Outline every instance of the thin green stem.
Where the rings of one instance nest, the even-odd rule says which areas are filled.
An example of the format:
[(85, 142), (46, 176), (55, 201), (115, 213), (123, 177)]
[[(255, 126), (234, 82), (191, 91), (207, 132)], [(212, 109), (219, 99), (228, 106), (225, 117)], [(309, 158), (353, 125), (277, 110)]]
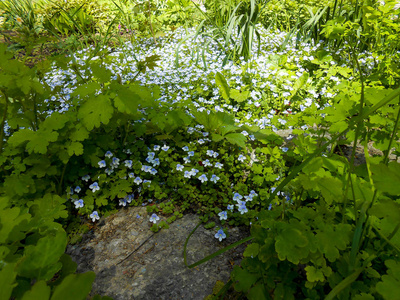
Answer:
[(9, 104), (8, 97), (5, 91), (3, 90), (1, 90), (5, 98), (5, 106), (3, 114), (3, 116), (0, 129), (0, 153), (4, 152), (3, 151), (3, 146), (5, 133), (5, 129), (4, 129), (7, 116), (8, 106)]

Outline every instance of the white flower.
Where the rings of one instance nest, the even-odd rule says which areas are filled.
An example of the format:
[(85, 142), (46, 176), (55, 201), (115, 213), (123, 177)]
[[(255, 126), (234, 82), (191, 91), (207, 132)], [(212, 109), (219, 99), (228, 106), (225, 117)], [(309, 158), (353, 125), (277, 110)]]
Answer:
[(184, 166), (179, 164), (177, 164), (176, 169), (178, 171), (183, 171)]
[(80, 208), (84, 206), (84, 203), (82, 199), (78, 199), (80, 200), (77, 200), (74, 202), (75, 208)]
[(222, 169), (223, 164), (222, 164), (219, 162), (218, 161), (215, 165), (216, 168)]
[(155, 223), (153, 224), (157, 223), (158, 219), (159, 220), (161, 219), (154, 213), (153, 213), (149, 220), (149, 221)]
[(208, 181), (208, 179), (205, 174), (203, 174), (197, 178), (203, 183), (207, 181)]
[(240, 162), (244, 162), (246, 159), (246, 157), (244, 155), (240, 154), (238, 158), (238, 159)]
[(168, 146), (164, 144), (164, 145), (161, 149), (166, 152), (167, 150), (168, 152), (169, 147), (170, 146)]
[(142, 184), (142, 179), (140, 177), (136, 177), (134, 180), (134, 184), (135, 182), (138, 186), (141, 182)]
[(94, 223), (95, 221), (100, 219), (100, 218), (97, 211), (93, 211), (91, 215), (90, 213), (90, 218), (91, 218)]
[(211, 181), (215, 183), (217, 183), (217, 182), (220, 178), (214, 174), (213, 174), (210, 180)]

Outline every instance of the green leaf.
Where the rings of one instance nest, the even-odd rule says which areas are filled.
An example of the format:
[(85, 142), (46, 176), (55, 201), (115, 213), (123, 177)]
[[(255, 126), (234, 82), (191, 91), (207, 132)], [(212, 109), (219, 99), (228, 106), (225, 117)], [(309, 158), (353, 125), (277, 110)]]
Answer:
[(43, 300), (47, 300), (50, 298), (50, 294), (51, 290), (49, 286), (47, 286), (45, 281), (42, 280), (37, 282), (33, 285), (32, 289), (28, 291), (23, 295), (22, 300), (36, 300), (38, 299)]
[(247, 139), (243, 134), (239, 133), (230, 133), (225, 136), (225, 137), (227, 141), (233, 144), (235, 144), (239, 146), (239, 147), (246, 148), (245, 141), (246, 143)]
[(99, 127), (102, 123), (106, 126), (109, 122), (114, 112), (114, 109), (109, 98), (103, 94), (98, 96), (89, 98), (81, 107), (78, 112), (78, 117), (88, 130), (93, 130), (91, 129)]
[(377, 189), (389, 194), (397, 196), (400, 195), (400, 164), (396, 162), (392, 162), (387, 166), (384, 164), (371, 164), (371, 169), (373, 182)]
[(217, 142), (221, 141), (224, 137), (218, 134), (212, 133), (211, 135), (212, 141)]
[(307, 280), (310, 282), (314, 282), (318, 281), (323, 282), (325, 281), (325, 277), (323, 274), (322, 270), (318, 269), (317, 269), (313, 266), (308, 266), (305, 268), (307, 276)]
[(231, 275), (234, 279), (235, 281), (239, 281), (234, 285), (235, 290), (238, 291), (244, 291), (244, 292), (248, 291), (251, 287), (258, 279), (258, 275), (256, 274), (249, 273), (248, 270), (241, 268), (238, 266), (234, 266), (234, 268)]
[(302, 258), (308, 257), (309, 250), (306, 246), (310, 243), (306, 235), (305, 234), (304, 225), (300, 224), (297, 220), (292, 220), (291, 224), (279, 223), (276, 225), (281, 228), (279, 233), (276, 238), (275, 247), (277, 253), (280, 260), (284, 260), (286, 259), (294, 264), (298, 264)]
[(234, 100), (239, 103), (243, 102), (248, 99), (249, 95), (250, 95), (250, 91), (246, 90), (247, 91), (240, 92), (240, 91), (236, 89), (232, 89), (231, 91), (230, 89), (230, 97)]
[(24, 221), (29, 221), (31, 217), (31, 215), (26, 213), (25, 214), (21, 214), (20, 209), (19, 207), (14, 207), (10, 209), (1, 210), (0, 213), (0, 244), (4, 244), (9, 238), (10, 233), (14, 230), (13, 229)]
[(110, 81), (112, 74), (112, 72), (108, 69), (98, 64), (100, 63), (96, 62), (90, 65), (91, 70), (93, 75), (94, 76), (98, 78), (100, 83), (105, 83)]
[(71, 142), (67, 148), (68, 155), (72, 156), (74, 155), (78, 155), (76, 156), (82, 155), (84, 151), (83, 149), (83, 145), (79, 142)]
[(266, 300), (270, 298), (268, 297), (267, 299), (268, 292), (265, 287), (265, 285), (261, 283), (257, 283), (254, 287), (251, 288), (247, 295), (247, 298), (250, 300)]
[(385, 264), (388, 268), (387, 275), (383, 275), (381, 282), (377, 283), (376, 287), (376, 291), (383, 296), (384, 299), (387, 300), (397, 299), (400, 294), (400, 261), (390, 260), (385, 260)]
[(2, 270), (0, 270), (0, 299), (10, 299), (12, 291), (18, 285), (15, 281), (16, 276), (17, 274), (18, 273), (14, 271), (15, 264), (9, 264), (6, 263), (2, 268)]
[(84, 300), (90, 292), (92, 287), (93, 282), (95, 278), (95, 272), (87, 272), (82, 274), (71, 274), (66, 277), (59, 286), (56, 287), (52, 296), (50, 300), (57, 300), (61, 299), (66, 300)]
[(217, 72), (215, 78), (216, 84), (218, 87), (220, 91), (221, 95), (225, 100), (229, 100), (230, 96), (230, 88), (226, 80), (223, 75), (219, 72)]
[(30, 211), (34, 218), (38, 220), (38, 222), (48, 221), (52, 221), (56, 219), (63, 218), (68, 218), (68, 213), (64, 204), (67, 200), (55, 194), (48, 193), (43, 196), (43, 198), (38, 199), (32, 202), (28, 203), (28, 206), (30, 206)]
[(62, 265), (59, 261), (65, 250), (67, 243), (67, 237), (65, 232), (61, 230), (58, 230), (55, 235), (48, 235), (39, 239), (36, 245), (30, 245), (25, 248), (24, 255), (17, 267), (17, 271), (20, 276), (41, 280), (50, 280), (54, 275), (57, 272), (61, 269)]
[(75, 90), (72, 94), (72, 96), (79, 96), (82, 98), (88, 95), (94, 95), (96, 91), (100, 90), (101, 88), (100, 84), (96, 82), (93, 81), (86, 84), (81, 85), (75, 89)]
[(260, 245), (256, 243), (251, 243), (253, 244), (248, 245), (243, 254), (244, 257), (250, 257), (254, 258), (257, 257), (258, 253), (259, 253)]

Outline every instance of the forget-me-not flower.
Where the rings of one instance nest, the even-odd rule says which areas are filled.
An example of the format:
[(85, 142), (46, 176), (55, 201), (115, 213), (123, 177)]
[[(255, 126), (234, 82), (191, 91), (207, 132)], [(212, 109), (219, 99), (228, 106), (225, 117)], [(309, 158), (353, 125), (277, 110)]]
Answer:
[(220, 220), (227, 220), (227, 212), (225, 211), (220, 211), (222, 212), (218, 213), (218, 215), (220, 218)]
[(160, 161), (159, 158), (155, 158), (152, 162), (153, 166), (156, 166), (160, 165)]
[(131, 168), (132, 166), (132, 160), (125, 160), (124, 163), (127, 168)]
[(197, 178), (203, 183), (207, 181), (208, 181), (208, 179), (205, 174), (203, 174)]
[(233, 197), (233, 200), (236, 201), (240, 201), (242, 198), (243, 200), (243, 196), (236, 192)]
[(77, 200), (74, 202), (75, 208), (80, 208), (84, 206), (84, 203), (82, 199), (78, 199), (80, 200)]
[(211, 177), (210, 181), (213, 181), (211, 182), (217, 183), (217, 182), (220, 178), (216, 175), (214, 173)]
[(221, 240), (226, 238), (226, 234), (224, 233), (223, 229), (219, 229), (217, 233), (215, 234), (215, 238), (219, 239), (219, 241), (223, 241)]
[(154, 168), (152, 168), (149, 172), (150, 174), (155, 175), (158, 171)]
[(154, 213), (153, 212), (152, 216), (151, 216), (149, 221), (155, 223), (153, 224), (157, 223), (157, 222), (160, 218)]
[(134, 178), (135, 176), (136, 175), (132, 172), (128, 174), (129, 178)]
[(248, 211), (247, 207), (246, 206), (246, 202), (244, 201), (238, 201), (238, 204), (235, 205), (238, 206), (238, 211), (242, 214), (247, 213)]
[(124, 199), (120, 199), (119, 201), (119, 205), (122, 206), (124, 206), (124, 208), (127, 204), (127, 202), (125, 198)]
[(219, 162), (218, 161), (215, 165), (216, 168), (222, 169), (223, 164), (222, 164)]
[(289, 151), (288, 150), (288, 147), (282, 147), (282, 151), (285, 152)]
[(212, 165), (209, 160), (210, 159), (207, 159), (201, 163), (206, 167), (211, 166), (212, 166)]
[(111, 175), (113, 173), (113, 169), (107, 168), (106, 167), (105, 172), (107, 175)]
[(202, 139), (199, 139), (198, 142), (198, 144), (203, 144), (206, 142)]
[(189, 151), (188, 153), (188, 157), (194, 156), (194, 151)]
[(96, 222), (95, 221), (100, 219), (100, 218), (97, 211), (93, 211), (91, 215), (90, 213), (90, 217), (92, 220), (92, 222)]
[(207, 150), (206, 154), (211, 157), (213, 157), (214, 153), (214, 151), (212, 150)]
[(120, 161), (117, 157), (113, 157), (112, 160), (112, 164), (115, 168), (116, 167), (118, 166)]
[(89, 187), (91, 189), (93, 193), (97, 191), (98, 190), (100, 190), (100, 188), (97, 182), (92, 183)]
[(190, 163), (191, 161), (189, 155), (188, 157), (184, 157), (183, 159), (185, 163)]

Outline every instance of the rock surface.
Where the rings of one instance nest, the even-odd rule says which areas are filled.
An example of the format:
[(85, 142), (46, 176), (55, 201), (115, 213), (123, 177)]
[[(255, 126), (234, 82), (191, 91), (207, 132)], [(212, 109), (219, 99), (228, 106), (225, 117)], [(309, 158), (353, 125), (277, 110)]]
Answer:
[[(184, 244), (187, 237), (199, 222), (198, 216), (189, 214), (171, 224), (169, 229), (163, 229), (157, 233), (153, 233), (150, 229), (149, 217), (145, 207), (130, 207), (104, 219), (96, 228), (84, 236), (81, 244), (68, 246), (67, 252), (78, 265), (78, 272), (95, 271), (96, 277), (92, 291), (92, 295), (110, 296), (116, 300), (135, 299), (202, 299), (211, 293), (217, 280), (228, 282), (233, 265), (240, 264), (245, 245), (241, 245), (224, 253), (207, 262), (192, 269), (187, 268), (184, 264), (183, 255)], [(212, 253), (248, 236), (249, 228), (229, 228), (229, 236), (221, 242), (214, 237), (216, 230), (207, 230), (201, 225), (192, 236), (187, 246), (187, 256), (188, 264), (192, 264)]]

